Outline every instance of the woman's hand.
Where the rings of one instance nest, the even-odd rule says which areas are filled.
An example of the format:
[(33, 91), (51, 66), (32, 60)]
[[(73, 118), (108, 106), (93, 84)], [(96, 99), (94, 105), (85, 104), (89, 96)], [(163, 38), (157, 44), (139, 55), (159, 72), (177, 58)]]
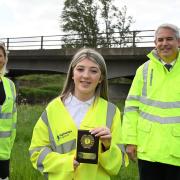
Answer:
[(110, 148), (111, 142), (111, 137), (112, 139), (110, 129), (106, 127), (97, 127), (99, 128), (95, 128), (91, 130), (90, 129), (91, 134), (93, 134), (98, 137), (100, 137), (100, 139), (102, 143), (105, 148), (105, 150), (108, 150)]

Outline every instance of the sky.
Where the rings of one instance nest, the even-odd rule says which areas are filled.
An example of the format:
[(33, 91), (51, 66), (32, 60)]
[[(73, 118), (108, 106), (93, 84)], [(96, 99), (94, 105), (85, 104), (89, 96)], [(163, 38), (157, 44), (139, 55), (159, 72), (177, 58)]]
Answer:
[[(5, 38), (34, 36), (57, 35), (63, 34), (60, 27), (60, 17), (63, 5), (63, 0), (0, 0), (0, 38)], [(153, 30), (157, 28), (157, 26), (163, 23), (172, 23), (180, 27), (180, 14), (179, 10), (180, 8), (180, 0), (173, 0), (172, 2), (168, 0), (115, 0), (117, 5), (121, 9), (125, 4), (127, 7), (127, 15), (132, 16), (135, 21), (135, 23), (131, 25), (131, 30)]]

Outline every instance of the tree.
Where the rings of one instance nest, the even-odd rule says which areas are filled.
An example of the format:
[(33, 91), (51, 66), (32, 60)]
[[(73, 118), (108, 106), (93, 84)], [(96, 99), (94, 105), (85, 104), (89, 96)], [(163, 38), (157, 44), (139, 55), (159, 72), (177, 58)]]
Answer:
[(65, 41), (67, 46), (73, 47), (84, 46), (96, 47), (97, 45), (97, 37), (99, 30), (99, 28), (97, 22), (97, 7), (94, 3), (93, 5), (93, 0), (85, 0), (81, 1), (75, 0), (66, 0), (64, 6), (61, 18), (62, 18), (62, 23), (63, 31), (73, 36), (68, 36), (63, 40)]
[(117, 32), (119, 38), (113, 37), (113, 41), (121, 47), (124, 46), (128, 46), (128, 43), (132, 43), (132, 38), (134, 34), (131, 34), (133, 33), (129, 31), (131, 25), (134, 21), (132, 17), (131, 16), (127, 16), (127, 7), (125, 6), (122, 7), (121, 11), (119, 10), (114, 6), (115, 7), (112, 7), (114, 11), (113, 12), (113, 16), (110, 18), (115, 17), (116, 19), (116, 23), (112, 24), (112, 30), (113, 32)]
[[(127, 33), (133, 20), (131, 16), (127, 16), (127, 9), (125, 5), (120, 11), (113, 3), (113, 0), (65, 0), (63, 11), (61, 16), (62, 28), (64, 32), (69, 35), (63, 39), (65, 43), (65, 47), (80, 47), (84, 46), (93, 47), (110, 47), (121, 46), (126, 43), (126, 39)], [(119, 39), (117, 36), (123, 37)]]

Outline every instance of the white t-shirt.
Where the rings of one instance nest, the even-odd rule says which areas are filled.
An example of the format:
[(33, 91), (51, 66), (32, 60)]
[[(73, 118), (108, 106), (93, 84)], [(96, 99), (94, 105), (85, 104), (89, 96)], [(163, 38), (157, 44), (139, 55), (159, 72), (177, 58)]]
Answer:
[(94, 97), (93, 97), (90, 99), (86, 101), (85, 102), (81, 101), (74, 96), (72, 95), (70, 95), (65, 101), (65, 106), (69, 112), (75, 123), (78, 128), (80, 127), (81, 122), (83, 119), (90, 106), (91, 106), (94, 100)]

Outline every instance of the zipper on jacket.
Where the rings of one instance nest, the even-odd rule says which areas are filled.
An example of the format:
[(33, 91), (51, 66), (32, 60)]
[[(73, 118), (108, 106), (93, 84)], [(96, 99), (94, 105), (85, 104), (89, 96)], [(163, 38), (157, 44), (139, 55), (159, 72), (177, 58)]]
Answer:
[(153, 74), (153, 69), (151, 69), (150, 80), (150, 86), (152, 86)]

